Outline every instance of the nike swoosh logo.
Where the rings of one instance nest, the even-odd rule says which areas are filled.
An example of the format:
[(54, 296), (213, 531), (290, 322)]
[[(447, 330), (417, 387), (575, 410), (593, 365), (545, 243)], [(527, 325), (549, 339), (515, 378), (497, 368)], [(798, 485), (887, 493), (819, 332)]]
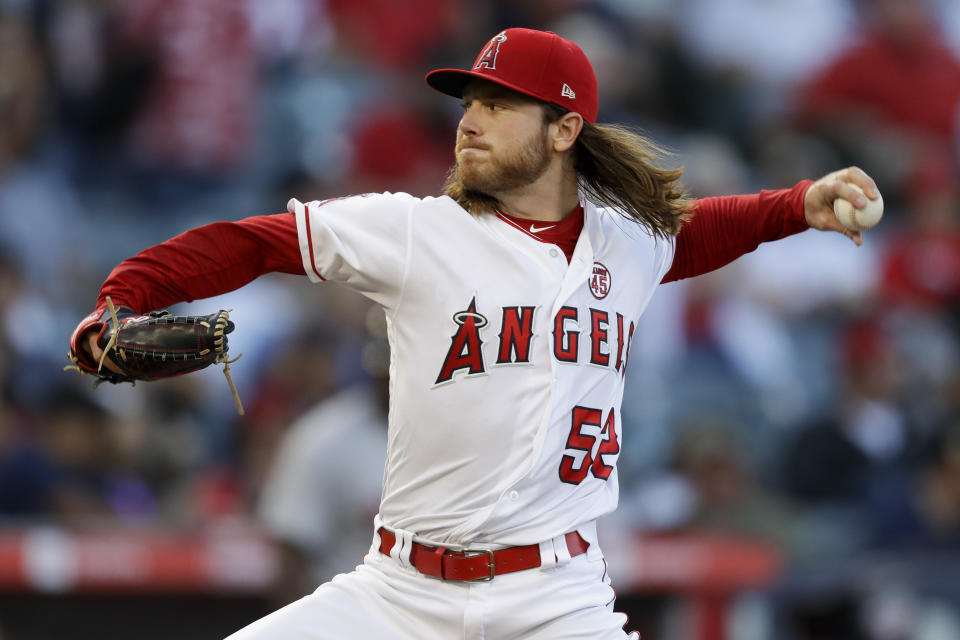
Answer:
[(551, 225), (542, 227), (538, 227), (532, 224), (529, 230), (532, 233), (538, 233), (552, 228), (557, 225)]

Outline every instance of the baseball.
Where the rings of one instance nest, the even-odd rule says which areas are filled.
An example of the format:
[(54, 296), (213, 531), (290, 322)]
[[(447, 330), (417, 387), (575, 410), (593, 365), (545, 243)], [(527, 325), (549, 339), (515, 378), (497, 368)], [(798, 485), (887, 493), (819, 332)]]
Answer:
[[(883, 214), (883, 201), (881, 195), (874, 200), (867, 198), (868, 204), (862, 209), (855, 208), (847, 199), (837, 198), (834, 203), (834, 211), (838, 220), (843, 226), (852, 231), (860, 231), (872, 228), (879, 222)], [(850, 183), (851, 187), (862, 193), (862, 189), (855, 184)]]

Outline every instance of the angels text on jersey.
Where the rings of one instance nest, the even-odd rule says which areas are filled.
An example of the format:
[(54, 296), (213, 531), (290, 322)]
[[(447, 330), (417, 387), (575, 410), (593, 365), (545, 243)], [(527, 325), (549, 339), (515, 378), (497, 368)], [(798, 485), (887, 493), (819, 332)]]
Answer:
[[(450, 339), (450, 346), (440, 367), (435, 386), (452, 381), (457, 373), (463, 371), (468, 376), (486, 373), (489, 359), (492, 366), (531, 363), (531, 344), (535, 336), (533, 330), (535, 314), (542, 310), (534, 306), (502, 306), (498, 311), (499, 332), (485, 340), (483, 334), (491, 325), (490, 319), (478, 310), (477, 296), (473, 295), (462, 310), (453, 313), (453, 321), (458, 327)], [(589, 307), (566, 306), (559, 307), (551, 322), (552, 357), (558, 362), (579, 364), (583, 362), (602, 367), (609, 367), (621, 375), (625, 372), (630, 345), (636, 325), (619, 312)], [(489, 355), (484, 352), (484, 346), (488, 341), (496, 345)]]

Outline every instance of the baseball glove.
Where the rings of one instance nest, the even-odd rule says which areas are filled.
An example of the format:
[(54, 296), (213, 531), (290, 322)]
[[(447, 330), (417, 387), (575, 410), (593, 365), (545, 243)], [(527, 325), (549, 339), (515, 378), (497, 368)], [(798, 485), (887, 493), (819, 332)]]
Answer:
[[(155, 311), (145, 315), (137, 314), (125, 307), (115, 308), (108, 296), (108, 308), (91, 314), (81, 322), (72, 336), (68, 356), (72, 363), (64, 370), (75, 370), (82, 374), (93, 374), (97, 379), (95, 385), (105, 382), (115, 383), (158, 380), (191, 373), (215, 364), (225, 364), (224, 371), (241, 415), (243, 410), (229, 371), (229, 364), (235, 361), (228, 358), (227, 335), (235, 329), (234, 323), (229, 320), (229, 312), (224, 310), (204, 316), (174, 316), (165, 311)], [(96, 330), (99, 324), (97, 343), (103, 352), (99, 362), (94, 362), (80, 343), (89, 331)], [(109, 360), (113, 367), (104, 367), (104, 360)]]

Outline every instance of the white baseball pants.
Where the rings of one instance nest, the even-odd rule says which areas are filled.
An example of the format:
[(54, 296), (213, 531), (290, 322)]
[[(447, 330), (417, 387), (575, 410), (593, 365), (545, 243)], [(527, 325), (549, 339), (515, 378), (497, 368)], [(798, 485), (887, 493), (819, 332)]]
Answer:
[[(404, 536), (399, 535), (391, 558), (378, 552), (379, 537), (375, 535), (372, 550), (353, 572), (336, 576), (311, 594), (284, 607), (229, 636), (228, 640), (371, 640), (378, 638), (401, 640), (639, 640), (639, 634), (624, 631), (627, 615), (613, 611), (615, 594), (607, 574), (605, 561), (595, 543), (587, 552), (571, 559), (565, 547), (542, 551), (541, 558), (550, 560), (540, 567), (501, 575), (488, 582), (454, 582), (426, 577), (404, 561), (400, 548)], [(551, 542), (557, 546), (563, 536)]]

